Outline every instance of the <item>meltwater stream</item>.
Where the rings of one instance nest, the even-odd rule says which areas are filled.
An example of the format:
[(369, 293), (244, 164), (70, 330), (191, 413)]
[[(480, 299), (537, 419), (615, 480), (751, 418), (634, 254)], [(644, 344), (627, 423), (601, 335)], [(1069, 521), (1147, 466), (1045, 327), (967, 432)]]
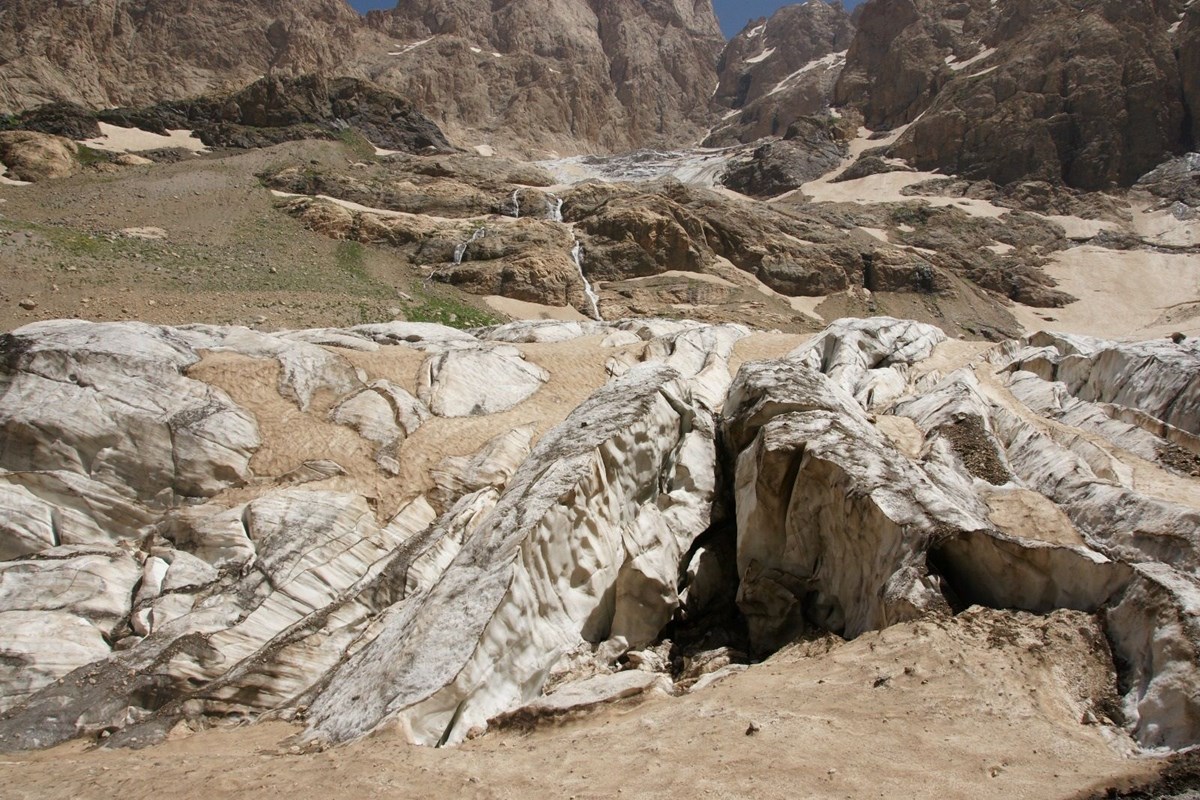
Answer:
[(583, 247), (582, 243), (576, 240), (572, 249), (572, 258), (576, 266), (583, 284), (585, 293), (590, 303), (593, 318), (597, 320), (604, 320), (599, 310), (598, 303), (599, 299), (592, 286), (584, 274), (583, 263)]
[(461, 265), (469, 245), (486, 235), (487, 231), (485, 227), (480, 227), (475, 230), (470, 238), (456, 246), (454, 253), (453, 262), (456, 266)]
[[(591, 311), (592, 319), (603, 320), (599, 307), (599, 297), (584, 272), (584, 244), (575, 238), (571, 252), (571, 256), (580, 277)], [(456, 246), (453, 255), (453, 265), (460, 266), (464, 263), (469, 246), (487, 234), (487, 228), (482, 226), (475, 229), (470, 237)], [(547, 195), (546, 200), (547, 218), (555, 223), (564, 224), (563, 210), (564, 200), (553, 195)], [(517, 189), (511, 197), (513, 217), (519, 219), (520, 213), (519, 197), (521, 190)]]

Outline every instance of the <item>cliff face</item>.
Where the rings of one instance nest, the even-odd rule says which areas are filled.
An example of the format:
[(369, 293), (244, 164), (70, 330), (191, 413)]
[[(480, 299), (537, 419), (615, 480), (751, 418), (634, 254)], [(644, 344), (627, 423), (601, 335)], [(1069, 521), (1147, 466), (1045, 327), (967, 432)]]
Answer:
[(331, 71), (352, 58), (366, 32), (361, 20), (342, 0), (113, 0), (75, 1), (7, 0), (0, 19), (0, 112), (13, 112), (55, 100), (67, 100), (97, 107), (146, 104), (159, 100), (189, 97), (212, 90), (237, 88), (269, 72), (281, 75)]
[(615, 0), (538, 0), (534, 2), (498, 4), (494, 11), (481, 10), (478, 0), (420, 0), (368, 17), (372, 27), (403, 43), (385, 52), (362, 54), (362, 68), (381, 84), (409, 97), (448, 129), (471, 128), (495, 136), (490, 143), (499, 148), (512, 149), (514, 137), (527, 146), (566, 150), (581, 141), (594, 148), (613, 150), (697, 140), (708, 125), (710, 92), (716, 82), (715, 65), (723, 40), (710, 0)]
[(892, 152), (918, 166), (1004, 183), (1029, 179), (1060, 181), (1085, 190), (1128, 184), (1172, 154), (1188, 147), (1190, 122), (1184, 95), (1197, 70), (1186, 67), (1196, 48), (1185, 44), (1177, 59), (1178, 45), (1196, 25), (1182, 26), (1182, 4), (1149, 0), (1116, 3), (1085, 0), (1033, 0), (996, 4), (981, 0), (959, 3), (936, 0), (874, 0), (865, 6), (835, 94), (835, 102), (860, 108), (868, 127), (882, 130), (913, 122)]
[(13, 112), (58, 99), (97, 107), (140, 105), (240, 87), (267, 73), (283, 76), (314, 72), (368, 77), (407, 97), (449, 129), (471, 139), (495, 139), (496, 149), (618, 149), (696, 139), (707, 126), (716, 62), (723, 41), (710, 0), (605, 1), (561, 0), (493, 4), (470, 0), (423, 0), (361, 18), (342, 0), (227, 0), (169, 3), (164, 0), (102, 0), (86, 4), (16, 0), (6, 8), (0, 35), (0, 111)]
[(798, 117), (817, 113), (828, 107), (854, 33), (851, 17), (839, 6), (818, 1), (783, 7), (769, 18), (754, 21), (728, 43), (717, 66), (720, 82), (714, 98), (715, 103), (731, 111), (713, 132), (712, 143), (750, 142), (765, 136), (782, 135)]

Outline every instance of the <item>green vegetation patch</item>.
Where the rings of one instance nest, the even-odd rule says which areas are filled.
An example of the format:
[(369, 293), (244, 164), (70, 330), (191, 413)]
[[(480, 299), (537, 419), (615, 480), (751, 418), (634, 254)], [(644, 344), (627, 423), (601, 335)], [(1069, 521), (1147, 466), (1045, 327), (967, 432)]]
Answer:
[(87, 167), (99, 163), (107, 162), (112, 160), (111, 156), (102, 152), (83, 144), (79, 144), (76, 151), (76, 159), (82, 166)]
[(361, 159), (374, 159), (376, 155), (374, 146), (361, 132), (354, 128), (346, 128), (338, 133), (337, 138), (343, 144), (356, 156)]
[(403, 311), (408, 321), (436, 323), (460, 329), (483, 327), (499, 324), (504, 320), (493, 314), (470, 306), (454, 298), (423, 291), (416, 291), (414, 300), (403, 302)]
[(338, 242), (335, 251), (335, 264), (342, 273), (363, 281), (369, 281), (365, 261), (365, 248), (360, 242), (347, 240)]

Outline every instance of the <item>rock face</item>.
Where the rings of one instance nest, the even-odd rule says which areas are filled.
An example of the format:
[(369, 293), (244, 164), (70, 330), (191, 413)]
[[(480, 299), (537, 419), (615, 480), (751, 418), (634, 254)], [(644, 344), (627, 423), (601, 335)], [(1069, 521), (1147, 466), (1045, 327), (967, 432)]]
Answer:
[[(130, 3), (107, 0), (53, 12), (37, 1), (6, 6), (6, 32), (0, 32), (0, 52), (19, 54), (0, 67), (0, 112), (18, 112), (51, 101), (68, 101), (96, 108), (138, 107), (238, 89), (263, 76), (284, 79), (311, 73), (365, 77), (406, 98), (456, 136), (503, 150), (627, 149), (644, 145), (696, 141), (707, 126), (709, 96), (716, 79), (714, 65), (723, 41), (709, 0), (657, 0), (648, 3), (557, 0), (534, 7), (519, 2), (499, 8), (472, 0), (404, 3), (363, 20), (341, 0), (318, 0), (297, 4), (266, 0), (210, 5), (181, 14), (159, 8), (155, 2)], [(208, 123), (251, 125), (258, 99), (271, 102), (269, 82), (232, 116), (209, 117)], [(377, 142), (388, 149), (414, 149)]]
[[(485, 132), (504, 130), (537, 147), (560, 150), (581, 141), (606, 150), (628, 149), (656, 143), (696, 141), (706, 126), (708, 102), (715, 80), (714, 65), (723, 41), (709, 0), (652, 0), (648, 2), (599, 2), (595, 0), (562, 0), (534, 5), (514, 3), (492, 8), (475, 0), (424, 0), (400, 4), (392, 11), (370, 16), (371, 25), (400, 42), (391, 53), (363, 54), (361, 63), (374, 80), (410, 98), (451, 131), (464, 126)], [(508, 142), (498, 139), (490, 143), (498, 149), (508, 149)]]
[[(1130, 345), (1044, 334), (971, 353), (926, 323), (843, 319), (781, 358), (728, 367), (749, 328), (664, 320), (518, 323), (467, 333), (415, 322), (265, 334), (242, 329), (55, 322), (21, 328), (4, 338), (0, 397), (6, 443), (0, 461), (0, 748), (42, 747), (103, 732), (110, 744), (144, 744), (203, 717), (304, 719), (310, 740), (341, 741), (388, 729), (422, 744), (454, 743), (490, 725), (522, 724), (645, 693), (696, 691), (739, 668), (740, 653), (766, 654), (808, 633), (852, 637), (921, 617), (935, 620), (982, 604), (996, 616), (1072, 609), (1110, 666), (1100, 681), (1125, 693), (1089, 707), (1091, 717), (1145, 747), (1183, 748), (1200, 741), (1199, 480), (1180, 454), (1200, 454), (1200, 352), (1186, 342)], [(479, 403), (478, 385), (502, 384), (513, 368), (536, 378), (531, 392)], [(701, 629), (704, 645), (659, 641)], [(474, 385), (449, 379), (458, 369), (489, 376)], [(470, 419), (446, 417), (445, 402), (472, 410)]]
[(1078, 6), (1053, 0), (1023, 5), (1000, 5), (979, 1), (953, 4), (939, 0), (877, 0), (864, 6), (836, 93), (836, 102), (859, 108), (869, 129), (889, 129), (912, 123), (891, 151), (920, 169), (935, 169), (1004, 184), (1020, 180), (1046, 180), (1086, 189), (1127, 186), (1165, 158), (1186, 148), (1191, 128), (1182, 82), (1194, 80), (1174, 55), (1179, 7), (1148, 2)]
[(1189, 111), (1193, 145), (1196, 141), (1196, 133), (1200, 119), (1200, 8), (1189, 2), (1183, 13), (1183, 19), (1179, 34), (1179, 62), (1186, 107)]
[(0, 75), (0, 112), (14, 112), (57, 100), (67, 100), (96, 108), (143, 105), (166, 99), (179, 99), (244, 85), (265, 74), (289, 75), (332, 70), (354, 54), (362, 35), (360, 18), (341, 0), (305, 0), (301, 2), (222, 0), (183, 10), (155, 0), (111, 0), (50, 6), (37, 0), (14, 0), (5, 6), (6, 23), (0, 31), (0, 52), (7, 54)]
[(330, 79), (312, 74), (291, 78), (265, 77), (232, 94), (198, 98), (135, 109), (112, 109), (99, 112), (97, 118), (110, 124), (139, 128), (161, 134), (173, 129), (189, 129), (209, 147), (261, 147), (304, 138), (332, 138), (352, 127), (378, 148), (408, 152), (452, 149), (439, 128), (404, 99), (362, 80), (347, 78)]
[(854, 27), (849, 14), (839, 6), (820, 1), (783, 6), (769, 18), (753, 21), (727, 44), (718, 64), (719, 85), (712, 100), (728, 111), (710, 134), (707, 143), (714, 145), (751, 142), (766, 136), (781, 136), (801, 116), (820, 114), (828, 109), (854, 33)]

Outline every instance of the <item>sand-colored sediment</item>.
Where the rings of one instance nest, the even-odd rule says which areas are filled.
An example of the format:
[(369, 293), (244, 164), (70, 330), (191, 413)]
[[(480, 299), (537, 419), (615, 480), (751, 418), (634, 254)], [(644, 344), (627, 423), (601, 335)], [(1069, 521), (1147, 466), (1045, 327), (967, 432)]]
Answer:
[(1074, 240), (1085, 240), (1090, 239), (1105, 231), (1116, 231), (1120, 229), (1119, 225), (1113, 222), (1105, 220), (1087, 219), (1075, 216), (1063, 215), (1053, 215), (1033, 214), (1046, 220), (1057, 224), (1063, 228), (1066, 238)]
[(957, 799), (1063, 798), (1152, 770), (1153, 762), (1123, 756), (1121, 735), (1104, 726), (1079, 724), (1088, 696), (1105, 680), (1104, 658), (1080, 632), (1084, 615), (1064, 611), (1047, 618), (988, 611), (900, 625), (844, 643), (834, 639), (790, 646), (769, 660), (695, 694), (616, 707), (584, 719), (534, 730), (495, 732), (456, 748), (419, 748), (390, 733), (314, 754), (289, 754), (286, 738), (298, 729), (276, 723), (182, 736), (148, 750), (87, 751), (82, 743), (4, 757), (5, 796), (17, 800), (53, 797), (120, 798), (124, 800), (220, 800), (301, 793), (330, 800), (358, 800), (371, 797), (556, 798), (910, 798)]
[(1037, 309), (1017, 304), (1011, 311), (1027, 331), (1052, 330), (1116, 339), (1143, 339), (1164, 336), (1177, 331), (1190, 336), (1200, 335), (1200, 307), (1189, 309), (1189, 304), (1200, 304), (1200, 258), (1194, 255), (1133, 251), (1116, 251), (1086, 245), (1056, 253), (1044, 270), (1058, 282), (1058, 287), (1080, 299), (1061, 309)]
[(1193, 247), (1200, 246), (1200, 219), (1180, 220), (1166, 210), (1152, 211), (1145, 208), (1135, 208), (1132, 213), (1132, 224), (1135, 231), (1141, 238), (1156, 245), (1171, 247)]
[(523, 320), (550, 320), (579, 321), (588, 320), (586, 316), (573, 307), (567, 306), (553, 306), (518, 300), (501, 296), (487, 296), (483, 299), (493, 309), (514, 319)]
[(93, 149), (118, 153), (136, 152), (167, 148), (180, 148), (199, 153), (208, 151), (205, 145), (188, 130), (169, 130), (166, 136), (134, 128), (125, 128), (100, 122), (101, 137), (86, 140), (82, 143)]
[[(875, 204), (922, 200), (934, 206), (954, 206), (974, 216), (999, 217), (1007, 213), (1009, 209), (998, 207), (985, 200), (953, 197), (920, 197), (903, 195), (901, 189), (926, 180), (947, 177), (938, 173), (901, 171), (878, 174), (854, 180), (834, 183), (830, 182), (857, 160), (865, 151), (894, 144), (912, 123), (892, 130), (886, 138), (871, 139), (872, 131), (861, 127), (858, 135), (849, 145), (848, 154), (841, 164), (819, 178), (803, 185), (798, 191), (815, 202)], [(785, 200), (796, 192), (792, 191), (775, 198), (776, 202)]]
[(937, 207), (951, 206), (960, 209), (973, 216), (997, 218), (1007, 214), (1009, 209), (996, 206), (987, 201), (973, 198), (929, 196), (911, 196), (901, 193), (904, 188), (928, 180), (947, 177), (936, 173), (900, 171), (872, 175), (862, 178), (834, 183), (828, 182), (833, 175), (825, 176), (815, 181), (804, 184), (800, 190), (814, 202), (874, 204), (922, 201)]
[(1027, 489), (1010, 487), (991, 490), (987, 496), (990, 521), (1002, 531), (1021, 538), (1067, 545), (1084, 545), (1084, 539), (1064, 512), (1044, 495)]

